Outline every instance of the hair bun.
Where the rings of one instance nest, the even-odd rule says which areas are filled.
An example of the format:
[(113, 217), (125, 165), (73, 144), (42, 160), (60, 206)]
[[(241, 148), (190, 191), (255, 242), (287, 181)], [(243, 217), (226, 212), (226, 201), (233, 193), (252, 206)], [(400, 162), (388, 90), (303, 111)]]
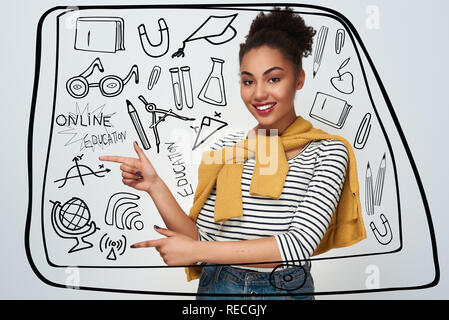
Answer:
[(272, 33), (281, 32), (285, 34), (292, 42), (296, 44), (298, 48), (301, 52), (301, 56), (307, 57), (312, 51), (313, 38), (316, 32), (312, 27), (306, 26), (302, 17), (298, 14), (294, 12), (291, 8), (287, 7), (283, 10), (276, 6), (273, 10), (266, 14), (265, 12), (260, 12), (252, 23), (247, 38), (247, 42), (257, 34), (264, 33)]

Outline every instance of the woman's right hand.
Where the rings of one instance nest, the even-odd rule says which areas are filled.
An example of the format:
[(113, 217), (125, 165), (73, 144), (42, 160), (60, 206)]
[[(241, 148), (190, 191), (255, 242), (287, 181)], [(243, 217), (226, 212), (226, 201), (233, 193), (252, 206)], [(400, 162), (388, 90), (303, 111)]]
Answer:
[(158, 176), (154, 168), (149, 160), (141, 148), (137, 144), (137, 142), (134, 142), (133, 145), (138, 158), (127, 157), (117, 156), (100, 156), (98, 160), (120, 163), (120, 168), (122, 171), (122, 181), (124, 184), (136, 189), (139, 190), (150, 192), (151, 187), (158, 178)]

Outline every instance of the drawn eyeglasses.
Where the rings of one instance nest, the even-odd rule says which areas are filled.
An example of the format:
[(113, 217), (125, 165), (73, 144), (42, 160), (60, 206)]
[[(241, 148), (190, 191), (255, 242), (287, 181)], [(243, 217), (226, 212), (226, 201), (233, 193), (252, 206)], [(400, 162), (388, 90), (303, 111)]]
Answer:
[(67, 81), (66, 86), (68, 93), (73, 97), (79, 99), (85, 97), (88, 93), (91, 87), (98, 87), (102, 95), (106, 97), (113, 97), (119, 95), (123, 90), (124, 86), (128, 83), (132, 76), (134, 76), (136, 85), (139, 81), (139, 77), (137, 64), (132, 66), (127, 76), (123, 79), (115, 75), (108, 75), (104, 77), (97, 83), (89, 83), (87, 79), (93, 73), (96, 67), (101, 72), (105, 71), (99, 58), (96, 58), (86, 70), (79, 75), (71, 78)]

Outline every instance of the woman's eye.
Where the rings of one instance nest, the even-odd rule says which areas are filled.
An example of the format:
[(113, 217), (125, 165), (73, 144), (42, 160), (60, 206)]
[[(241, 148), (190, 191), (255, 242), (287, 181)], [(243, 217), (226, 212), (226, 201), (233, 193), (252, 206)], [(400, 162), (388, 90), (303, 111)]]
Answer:
[(269, 79), (270, 84), (271, 83), (275, 83), (280, 81), (280, 78), (276, 77), (273, 77)]
[(246, 86), (250, 85), (254, 82), (251, 80), (242, 80), (242, 83)]

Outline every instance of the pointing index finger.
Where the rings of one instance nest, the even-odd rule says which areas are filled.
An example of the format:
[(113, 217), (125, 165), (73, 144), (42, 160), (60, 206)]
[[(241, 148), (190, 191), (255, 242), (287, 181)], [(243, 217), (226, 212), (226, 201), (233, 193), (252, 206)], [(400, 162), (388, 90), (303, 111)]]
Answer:
[(131, 245), (131, 248), (140, 248), (151, 247), (155, 247), (159, 246), (162, 239), (159, 239), (155, 240), (151, 240), (139, 242)]
[(138, 142), (134, 141), (133, 145), (136, 153), (138, 156), (140, 160), (147, 159), (147, 158), (144, 152), (137, 143)]
[(133, 163), (135, 159), (130, 157), (116, 156), (100, 156), (98, 160), (105, 161), (120, 163), (124, 163), (131, 164)]

